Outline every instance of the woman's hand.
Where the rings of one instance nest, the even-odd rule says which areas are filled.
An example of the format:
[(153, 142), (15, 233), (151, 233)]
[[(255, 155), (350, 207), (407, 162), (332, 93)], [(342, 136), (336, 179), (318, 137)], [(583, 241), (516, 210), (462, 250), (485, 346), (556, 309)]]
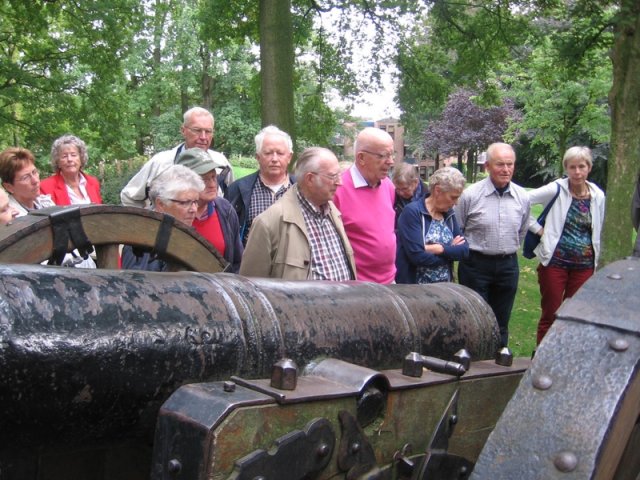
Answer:
[(458, 235), (453, 239), (451, 244), (454, 246), (460, 245), (465, 243), (465, 241), (466, 241), (464, 237), (460, 235)]
[(438, 243), (433, 243), (435, 244), (425, 244), (425, 251), (428, 253), (436, 255), (440, 255), (440, 254), (444, 253), (444, 247), (443, 245)]

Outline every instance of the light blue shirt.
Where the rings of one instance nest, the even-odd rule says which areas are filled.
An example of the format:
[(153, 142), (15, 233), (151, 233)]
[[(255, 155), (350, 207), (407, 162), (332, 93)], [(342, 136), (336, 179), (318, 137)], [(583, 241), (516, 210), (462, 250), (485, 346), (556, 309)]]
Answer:
[(526, 233), (530, 211), (530, 202), (526, 191), (512, 181), (501, 197), (489, 177), (464, 190), (455, 209), (456, 217), (462, 228), (470, 249), (488, 255), (512, 254), (518, 251)]

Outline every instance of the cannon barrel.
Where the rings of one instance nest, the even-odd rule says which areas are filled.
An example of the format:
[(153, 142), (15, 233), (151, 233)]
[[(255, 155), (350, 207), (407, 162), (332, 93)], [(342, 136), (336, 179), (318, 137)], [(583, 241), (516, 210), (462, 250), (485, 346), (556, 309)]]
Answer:
[(0, 445), (31, 445), (66, 442), (79, 444), (112, 438), (151, 438), (159, 406), (182, 384), (226, 379), (233, 375), (254, 378), (269, 376), (273, 363), (286, 356), (302, 367), (321, 357), (333, 357), (371, 368), (399, 368), (406, 353), (414, 351), (450, 360), (456, 351), (465, 347), (475, 359), (492, 358), (499, 341), (494, 315), (486, 304), (474, 292), (456, 284), (384, 286), (364, 283), (286, 282), (254, 279), (228, 274), (176, 273), (162, 274), (100, 270), (89, 271), (21, 265), (0, 266)]

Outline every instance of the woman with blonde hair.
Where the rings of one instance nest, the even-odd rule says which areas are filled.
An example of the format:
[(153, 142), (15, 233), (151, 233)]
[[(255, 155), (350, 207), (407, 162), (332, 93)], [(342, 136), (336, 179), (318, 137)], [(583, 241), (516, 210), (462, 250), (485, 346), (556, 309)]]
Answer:
[(599, 187), (587, 180), (593, 164), (591, 150), (582, 146), (574, 146), (567, 150), (562, 159), (566, 177), (529, 192), (531, 204), (540, 204), (545, 207), (553, 201), (543, 228), (532, 216), (529, 220), (529, 231), (541, 236), (540, 243), (533, 251), (540, 262), (537, 270), (541, 297), (541, 317), (539, 321), (537, 333), (537, 343), (539, 344), (554, 321), (556, 312), (564, 300), (572, 296), (593, 273), (597, 265), (600, 253), (600, 236), (604, 219), (605, 207), (605, 195)]

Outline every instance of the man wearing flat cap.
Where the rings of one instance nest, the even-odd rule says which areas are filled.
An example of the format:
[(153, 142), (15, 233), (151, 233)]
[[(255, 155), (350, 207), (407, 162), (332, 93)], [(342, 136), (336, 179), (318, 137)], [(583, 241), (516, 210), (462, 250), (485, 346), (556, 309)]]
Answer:
[(184, 151), (178, 155), (175, 163), (189, 168), (201, 177), (205, 185), (205, 189), (199, 195), (197, 214), (192, 226), (212, 244), (231, 265), (230, 269), (231, 273), (238, 273), (243, 252), (243, 246), (240, 239), (238, 217), (232, 205), (226, 200), (218, 196), (218, 175), (217, 170), (226, 167), (207, 152), (199, 148), (191, 148)]

